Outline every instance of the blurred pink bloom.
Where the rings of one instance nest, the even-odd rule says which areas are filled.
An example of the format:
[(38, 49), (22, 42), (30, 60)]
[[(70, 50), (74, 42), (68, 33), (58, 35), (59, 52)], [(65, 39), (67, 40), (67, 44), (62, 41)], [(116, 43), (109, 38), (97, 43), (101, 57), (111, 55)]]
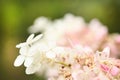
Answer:
[(115, 76), (119, 73), (120, 69), (118, 67), (114, 66), (109, 66), (102, 64), (101, 65), (101, 69), (108, 74), (112, 74), (110, 75)]
[(113, 76), (116, 76), (120, 71), (120, 69), (117, 67), (115, 66), (114, 65), (110, 71)]
[[(43, 31), (44, 36), (41, 38), (42, 34), (38, 36), (33, 39), (34, 35), (30, 36), (26, 41), (26, 42), (20, 44), (16, 47), (20, 48), (20, 56), (23, 56), (23, 58), (18, 56), (17, 62), (16, 60), (15, 62), (15, 67), (19, 66), (24, 62), (28, 64), (26, 66), (25, 64), (26, 70), (26, 74), (31, 74), (35, 73), (40, 75), (44, 73), (45, 71), (45, 74), (48, 80), (119, 80), (120, 76), (120, 59), (115, 59), (120, 56), (120, 34), (108, 34), (108, 30), (107, 27), (102, 24), (96, 19), (94, 19), (87, 24), (82, 17), (78, 16), (75, 16), (71, 14), (66, 14), (63, 19), (58, 19), (54, 21), (49, 20), (45, 17), (41, 17), (36, 20), (34, 24), (28, 30), (34, 33), (41, 31)], [(28, 56), (29, 59), (25, 61), (25, 60)], [(31, 55), (31, 53), (33, 54), (35, 55)], [(102, 51), (99, 50), (104, 50)]]
[(119, 44), (120, 44), (120, 35), (118, 35), (117, 37), (116, 35), (115, 42)]
[(72, 46), (76, 45), (80, 45), (87, 46), (91, 47), (94, 51), (99, 48), (99, 47), (105, 39), (107, 35), (107, 28), (100, 23), (97, 19), (95, 19), (91, 21), (88, 25), (86, 23), (86, 26), (81, 27), (83, 28), (78, 28), (74, 27), (70, 30), (66, 29), (66, 31), (59, 41), (58, 40), (58, 45), (67, 46), (71, 46), (72, 44)]
[(110, 56), (112, 57), (119, 58), (120, 54), (120, 34), (112, 34), (108, 36), (105, 41), (102, 45), (102, 49), (103, 48), (107, 46), (109, 46), (111, 51), (109, 52), (111, 53)]
[(102, 64), (100, 66), (103, 71), (105, 72), (109, 72), (110, 70), (109, 66)]

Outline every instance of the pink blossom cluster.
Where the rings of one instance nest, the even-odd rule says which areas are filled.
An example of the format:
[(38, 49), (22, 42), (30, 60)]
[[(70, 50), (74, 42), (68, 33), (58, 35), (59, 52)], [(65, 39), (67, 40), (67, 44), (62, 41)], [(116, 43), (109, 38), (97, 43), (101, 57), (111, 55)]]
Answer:
[(16, 47), (20, 49), (19, 51), (19, 55), (16, 59), (14, 63), (15, 66), (17, 67), (23, 64), (26, 68), (26, 74), (31, 74), (35, 73), (39, 75), (45, 73), (46, 76), (48, 80), (120, 80), (120, 60), (118, 59), (120, 54), (120, 34), (115, 33), (109, 34), (108, 31), (107, 27), (102, 24), (96, 19), (91, 20), (89, 23), (86, 23), (83, 18), (79, 16), (75, 16), (71, 14), (66, 14), (63, 19), (59, 19), (52, 21), (45, 17), (41, 17), (35, 20), (34, 25), (32, 25), (29, 29), (30, 33), (35, 33), (42, 32), (42, 34), (40, 34), (35, 37), (34, 38), (34, 34), (31, 34), (26, 41), (26, 42), (18, 44)]
[(88, 48), (84, 48), (79, 47), (75, 48), (75, 50), (74, 55), (70, 53), (69, 55), (69, 53), (64, 55), (65, 56), (58, 55), (60, 56), (56, 56), (56, 59), (58, 60), (55, 61), (57, 66), (58, 66), (57, 71), (55, 73), (49, 72), (48, 72), (47, 76), (48, 74), (48, 80), (119, 80), (120, 78), (120, 60), (114, 58), (110, 58), (109, 56), (110, 52), (109, 54), (109, 48), (104, 48), (104, 50), (100, 52), (98, 50), (96, 53), (92, 52), (93, 51)]
[(75, 16), (71, 14), (66, 14), (63, 18), (52, 21), (49, 19), (45, 17), (40, 17), (36, 19), (33, 25), (29, 28), (29, 32), (34, 33), (40, 32), (42, 31), (44, 35), (45, 41), (46, 39), (53, 42), (56, 42), (57, 45), (67, 47), (71, 47), (71, 43), (73, 45), (80, 45), (92, 47), (93, 51), (105, 49), (103, 48), (109, 46), (111, 50), (111, 52), (110, 56), (118, 58), (120, 54), (120, 34), (116, 33), (109, 34), (108, 29), (106, 26), (101, 23), (100, 22), (99, 20), (95, 19), (92, 20), (88, 23), (85, 22), (83, 18), (79, 16)]

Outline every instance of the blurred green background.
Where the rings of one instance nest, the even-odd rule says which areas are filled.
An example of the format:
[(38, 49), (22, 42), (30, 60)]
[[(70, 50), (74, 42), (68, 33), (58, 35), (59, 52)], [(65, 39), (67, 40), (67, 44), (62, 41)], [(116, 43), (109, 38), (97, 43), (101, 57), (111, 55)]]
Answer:
[(13, 65), (13, 63), (15, 59), (18, 54), (18, 49), (15, 48), (15, 45), (21, 42), (25, 41), (25, 40), (28, 36), (29, 35), (27, 31), (28, 27), (33, 24), (33, 22), (37, 17), (41, 16), (45, 16), (50, 18), (53, 19), (59, 18), (64, 16), (65, 13), (72, 13), (75, 15), (83, 16), (88, 23), (92, 18), (98, 18), (103, 24), (107, 25), (110, 33), (115, 32), (120, 32), (120, 0), (0, 0), (0, 80), (44, 80), (39, 78), (32, 75), (26, 75), (24, 71), (25, 70), (23, 66), (16, 68)]

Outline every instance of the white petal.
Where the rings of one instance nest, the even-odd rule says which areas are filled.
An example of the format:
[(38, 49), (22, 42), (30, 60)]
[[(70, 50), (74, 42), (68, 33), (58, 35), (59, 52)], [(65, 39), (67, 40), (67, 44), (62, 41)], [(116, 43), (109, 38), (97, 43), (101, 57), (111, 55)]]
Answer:
[(35, 64), (37, 65), (32, 65), (26, 68), (26, 74), (32, 74), (39, 71), (39, 70), (41, 66), (41, 64)]
[(15, 46), (17, 47), (15, 48), (20, 48), (21, 46), (21, 44), (19, 44)]
[(29, 48), (31, 49), (28, 50), (28, 54), (26, 55), (31, 56), (32, 56), (39, 51), (37, 50), (39, 47), (40, 46), (36, 45)]
[(35, 34), (31, 34), (26, 41), (27, 42), (31, 41), (33, 39), (34, 35)]
[(107, 57), (109, 57), (110, 53), (110, 49), (111, 48), (108, 47), (104, 48), (103, 52), (102, 50), (104, 56)]
[(25, 59), (25, 57), (21, 55), (19, 55), (16, 59), (14, 63), (15, 64), (13, 65), (17, 67), (22, 65)]
[(25, 74), (32, 74), (36, 72), (37, 71), (33, 68), (35, 67), (29, 66), (31, 67), (27, 67), (25, 72), (27, 73)]
[(26, 55), (28, 51), (28, 47), (21, 47), (19, 53), (22, 55)]
[(33, 62), (33, 58), (31, 57), (26, 57), (24, 64), (25, 67), (29, 67), (32, 63)]
[(20, 48), (25, 46), (27, 44), (25, 43), (21, 43), (17, 45), (16, 44), (16, 48)]
[(46, 53), (46, 57), (51, 59), (54, 58), (56, 57), (54, 56), (56, 56), (54, 52), (50, 51)]
[(95, 54), (96, 58), (95, 56), (96, 60), (97, 60), (101, 58), (102, 53), (98, 51), (97, 50)]
[(31, 41), (31, 43), (35, 42), (40, 39), (42, 39), (40, 38), (44, 35), (42, 34), (38, 35)]
[(104, 48), (103, 52), (108, 53), (110, 53), (110, 49), (111, 48), (107, 47), (105, 48)]

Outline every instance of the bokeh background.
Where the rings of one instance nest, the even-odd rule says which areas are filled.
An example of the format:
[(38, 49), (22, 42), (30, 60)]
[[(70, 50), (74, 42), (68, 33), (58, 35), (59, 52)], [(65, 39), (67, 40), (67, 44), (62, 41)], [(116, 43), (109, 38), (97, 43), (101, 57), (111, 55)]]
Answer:
[(88, 23), (91, 19), (96, 18), (97, 18), (105, 25), (107, 25), (110, 33), (115, 32), (119, 33), (120, 31), (120, 0), (0, 0), (0, 80), (43, 80), (43, 78), (41, 78), (41, 79), (33, 75), (26, 75), (24, 71), (25, 70), (23, 66), (16, 68), (13, 65), (13, 63), (15, 59), (18, 54), (18, 49), (15, 48), (15, 45), (21, 42), (25, 41), (29, 34), (27, 31), (28, 27), (33, 24), (33, 22), (37, 17), (41, 16), (45, 16), (50, 18), (54, 20), (54, 19), (63, 17), (65, 13), (73, 13), (74, 15), (78, 15), (84, 17), (84, 18)]

